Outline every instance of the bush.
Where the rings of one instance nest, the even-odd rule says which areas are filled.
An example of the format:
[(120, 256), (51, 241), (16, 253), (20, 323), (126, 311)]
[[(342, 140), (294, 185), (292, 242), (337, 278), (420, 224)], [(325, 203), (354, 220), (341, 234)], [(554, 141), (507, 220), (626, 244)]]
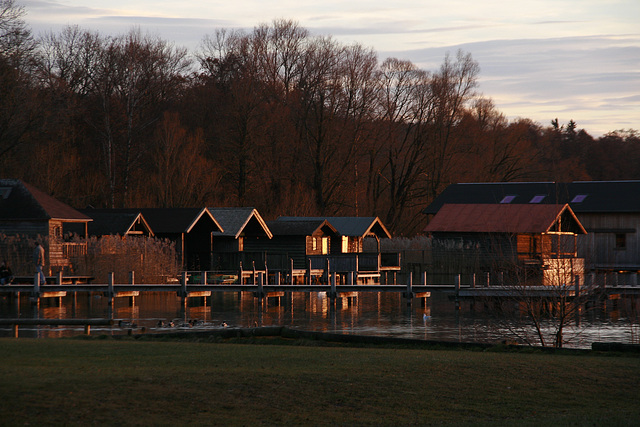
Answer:
[(87, 245), (86, 255), (71, 259), (77, 274), (90, 275), (95, 277), (95, 281), (99, 283), (107, 283), (110, 271), (115, 273), (115, 283), (127, 283), (129, 279), (129, 273), (134, 270), (136, 283), (166, 283), (168, 278), (176, 278), (178, 273), (175, 245), (167, 240), (154, 238), (140, 237), (127, 238), (111, 235), (98, 238), (94, 237), (86, 239), (76, 239), (80, 242), (86, 241)]

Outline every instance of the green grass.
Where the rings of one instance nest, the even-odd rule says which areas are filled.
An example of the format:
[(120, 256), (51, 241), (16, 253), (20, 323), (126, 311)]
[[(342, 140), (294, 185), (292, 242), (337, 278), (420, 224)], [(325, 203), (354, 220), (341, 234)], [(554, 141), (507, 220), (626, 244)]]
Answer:
[(7, 425), (290, 425), (418, 425), (441, 424), (466, 425), (638, 425), (640, 421), (640, 358), (630, 356), (580, 355), (383, 348), (258, 345), (219, 343), (127, 340), (0, 339), (0, 425)]

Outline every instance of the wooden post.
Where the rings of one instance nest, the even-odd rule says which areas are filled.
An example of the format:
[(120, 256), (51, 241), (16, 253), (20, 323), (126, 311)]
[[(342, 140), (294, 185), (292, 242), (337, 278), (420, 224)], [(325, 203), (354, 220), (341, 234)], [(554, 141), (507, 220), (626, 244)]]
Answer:
[(410, 303), (412, 299), (413, 295), (412, 285), (413, 279), (413, 273), (409, 272), (407, 280), (407, 289), (405, 294), (405, 298), (409, 301), (407, 302)]
[(474, 272), (471, 277), (471, 286), (472, 288), (476, 288), (476, 275)]
[(460, 287), (460, 274), (455, 275), (455, 306), (456, 310), (460, 309), (459, 295)]
[(56, 281), (58, 285), (62, 285), (62, 271), (59, 271), (57, 274)]
[(13, 332), (13, 336), (14, 338), (18, 338), (19, 336), (19, 328), (18, 324), (13, 324), (12, 326)]
[(108, 288), (107, 293), (108, 298), (113, 298), (115, 294), (114, 291), (114, 272), (109, 272), (108, 277)]
[(486, 280), (485, 287), (490, 287), (490, 272), (486, 272)]
[(135, 271), (130, 271), (129, 274), (129, 283), (132, 285), (136, 284), (135, 283)]
[(38, 273), (35, 274), (34, 283), (33, 296), (36, 298), (38, 298), (40, 294), (40, 274)]
[(202, 271), (201, 274), (201, 284), (206, 285), (207, 283), (207, 273), (206, 271)]
[(290, 283), (288, 284), (293, 285), (294, 283), (294, 263), (292, 257), (290, 260)]
[(331, 288), (329, 297), (331, 298), (335, 298), (337, 297), (336, 284), (336, 274), (334, 271), (330, 279), (330, 284)]
[(252, 261), (252, 284), (256, 285), (256, 274), (255, 261)]
[(265, 296), (264, 292), (263, 281), (263, 274), (264, 273), (260, 272), (258, 274), (258, 294), (259, 298), (261, 298)]
[(311, 269), (312, 265), (311, 264), (311, 259), (308, 259), (308, 268), (307, 272), (308, 280), (308, 285), (310, 285), (312, 284)]
[(425, 287), (427, 284), (427, 273), (425, 270), (422, 275), (423, 277), (422, 283)]
[(187, 272), (185, 271), (182, 272), (181, 283), (181, 297), (186, 298), (188, 294), (187, 291)]
[(84, 331), (85, 335), (90, 335), (90, 330), (91, 326), (88, 324), (86, 324), (84, 328)]
[(242, 285), (244, 284), (243, 275), (243, 268), (242, 261), (240, 261), (239, 267), (239, 271), (240, 285)]
[(325, 277), (327, 282), (330, 282), (330, 277), (331, 279), (330, 272), (330, 261), (327, 257), (326, 262), (326, 268)]

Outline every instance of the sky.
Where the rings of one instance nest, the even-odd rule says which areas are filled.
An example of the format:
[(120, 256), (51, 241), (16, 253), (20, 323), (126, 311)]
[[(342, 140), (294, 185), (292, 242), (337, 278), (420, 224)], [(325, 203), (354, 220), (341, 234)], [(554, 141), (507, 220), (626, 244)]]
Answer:
[(15, 0), (27, 13), (25, 19), (36, 36), (50, 31), (57, 32), (69, 24), (97, 31), (104, 35), (119, 35), (135, 28), (195, 51), (204, 36), (220, 28), (252, 30), (255, 26), (281, 18), (294, 20), (314, 34), (331, 36), (345, 44), (357, 43), (376, 50), (380, 62), (389, 57), (405, 59), (428, 71), (437, 71), (448, 52), (454, 57), (458, 49), (470, 54), (480, 65), (479, 91), (493, 102), (508, 119), (527, 118), (547, 127), (556, 117), (562, 125), (572, 120), (594, 137), (620, 129), (640, 129), (640, 0), (483, 0), (392, 0), (326, 0), (322, 2), (302, 0), (238, 0), (234, 1), (190, 0), (113, 0), (106, 2), (71, 0)]

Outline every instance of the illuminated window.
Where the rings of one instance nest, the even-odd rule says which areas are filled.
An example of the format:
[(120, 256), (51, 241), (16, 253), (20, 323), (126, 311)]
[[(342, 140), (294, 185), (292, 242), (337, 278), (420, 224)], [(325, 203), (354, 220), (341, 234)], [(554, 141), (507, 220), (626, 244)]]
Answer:
[(585, 195), (579, 194), (581, 195), (576, 195), (571, 201), (571, 203), (580, 203), (584, 201), (586, 199), (587, 195)]
[(531, 199), (529, 203), (535, 204), (540, 203), (541, 203), (546, 196), (547, 195), (536, 195)]
[(507, 204), (512, 202), (517, 196), (515, 195), (507, 195), (499, 202), (502, 204)]
[(342, 236), (342, 253), (348, 253), (349, 251), (348, 241), (348, 237), (346, 236)]

